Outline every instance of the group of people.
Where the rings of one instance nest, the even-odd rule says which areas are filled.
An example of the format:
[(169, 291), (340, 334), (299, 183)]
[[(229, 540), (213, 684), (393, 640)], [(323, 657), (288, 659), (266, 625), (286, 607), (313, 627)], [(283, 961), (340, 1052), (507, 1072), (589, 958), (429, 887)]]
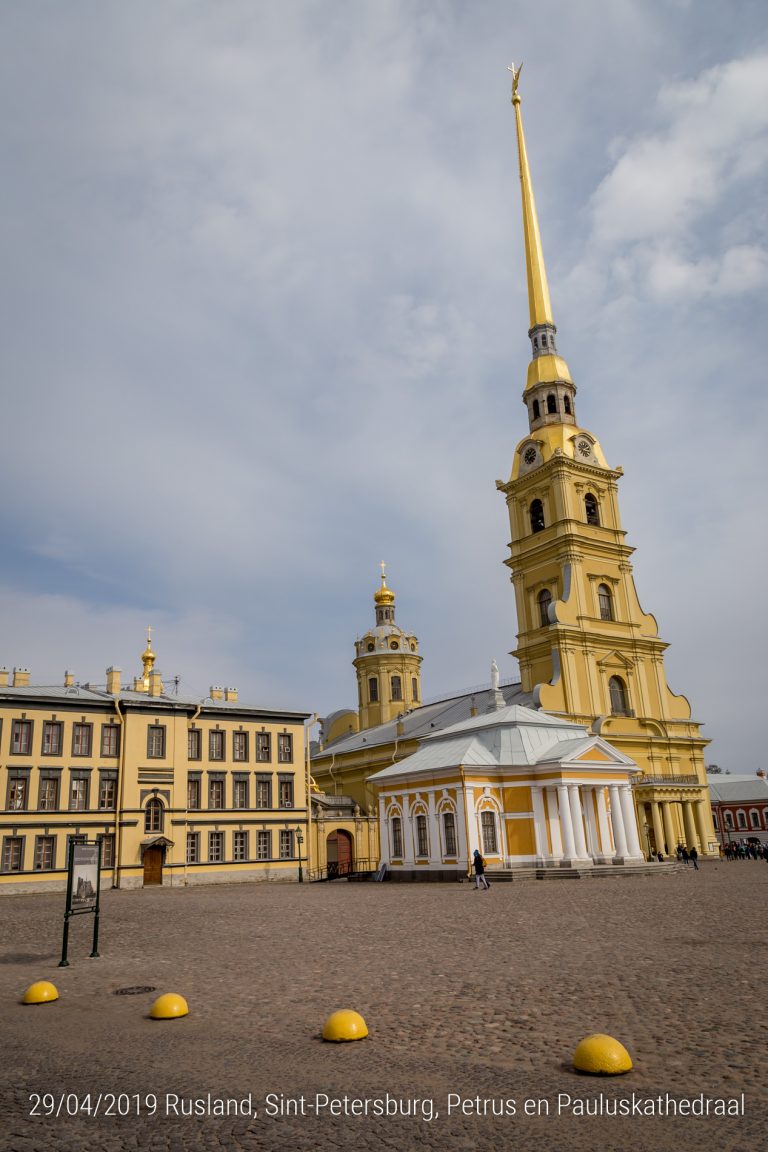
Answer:
[(742, 843), (733, 843), (729, 842), (723, 846), (723, 853), (726, 859), (730, 861), (738, 859), (752, 859), (757, 860), (761, 858), (768, 862), (768, 843), (761, 846), (755, 842), (746, 844)]
[(678, 844), (676, 851), (677, 860), (686, 864), (693, 864), (694, 869), (698, 871), (698, 852), (695, 846), (691, 847), (690, 850), (682, 844)]

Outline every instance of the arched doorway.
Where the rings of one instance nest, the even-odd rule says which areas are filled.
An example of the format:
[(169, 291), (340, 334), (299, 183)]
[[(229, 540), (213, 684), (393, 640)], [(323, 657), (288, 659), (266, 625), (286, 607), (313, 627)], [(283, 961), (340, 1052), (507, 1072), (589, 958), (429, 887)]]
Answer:
[(336, 829), (326, 837), (327, 873), (329, 879), (339, 876), (349, 875), (352, 870), (353, 862), (353, 842), (351, 834), (342, 829)]

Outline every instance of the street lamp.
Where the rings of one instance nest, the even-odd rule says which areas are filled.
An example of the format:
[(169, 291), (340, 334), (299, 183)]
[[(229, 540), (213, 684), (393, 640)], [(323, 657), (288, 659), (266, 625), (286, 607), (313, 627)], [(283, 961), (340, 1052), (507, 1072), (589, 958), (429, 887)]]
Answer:
[(298, 882), (303, 883), (302, 852), (302, 846), (304, 839), (301, 828), (299, 825), (296, 832), (296, 837), (298, 848)]
[(644, 828), (648, 849), (648, 856), (649, 862), (651, 859), (651, 851), (650, 832), (650, 828), (648, 822), (644, 822)]

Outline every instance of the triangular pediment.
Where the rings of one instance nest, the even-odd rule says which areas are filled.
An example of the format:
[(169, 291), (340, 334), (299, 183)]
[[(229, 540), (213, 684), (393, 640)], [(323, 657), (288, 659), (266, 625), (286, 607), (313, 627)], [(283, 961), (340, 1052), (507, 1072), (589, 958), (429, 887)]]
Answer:
[(606, 754), (603, 750), (598, 747), (593, 748), (585, 751), (574, 759), (580, 761), (600, 761), (614, 763), (614, 757)]
[(616, 649), (597, 662), (597, 667), (607, 670), (616, 670), (627, 671), (633, 667), (633, 661), (628, 658)]

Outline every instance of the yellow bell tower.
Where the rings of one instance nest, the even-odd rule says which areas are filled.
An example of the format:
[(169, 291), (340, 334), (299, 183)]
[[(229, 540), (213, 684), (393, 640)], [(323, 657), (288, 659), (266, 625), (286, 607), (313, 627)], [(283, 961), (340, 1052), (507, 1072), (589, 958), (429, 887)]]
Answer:
[(395, 623), (395, 594), (386, 584), (385, 565), (381, 563), (381, 585), (374, 594), (375, 626), (355, 642), (356, 657), (353, 663), (357, 673), (360, 730), (367, 729), (391, 720), (421, 703), (420, 669), (422, 658), (418, 653), (418, 641), (415, 635), (407, 633)]
[(655, 619), (640, 607), (619, 511), (618, 484), (623, 470), (610, 467), (595, 436), (576, 422), (576, 388), (566, 363), (557, 353), (556, 336), (525, 143), (518, 90), (520, 70), (513, 69), (512, 100), (516, 122), (521, 187), (532, 351), (523, 398), (530, 430), (516, 448), (510, 479), (496, 484), (506, 497), (511, 531), (510, 557), (505, 561), (512, 573), (518, 619), (517, 656), (524, 691), (532, 692), (536, 706), (589, 726), (637, 763), (642, 772), (633, 789), (646, 852), (674, 853), (678, 844), (697, 846), (702, 855), (717, 851), (703, 757), (706, 744), (686, 698), (672, 693), (666, 683), (663, 654), (667, 646), (659, 637)]

